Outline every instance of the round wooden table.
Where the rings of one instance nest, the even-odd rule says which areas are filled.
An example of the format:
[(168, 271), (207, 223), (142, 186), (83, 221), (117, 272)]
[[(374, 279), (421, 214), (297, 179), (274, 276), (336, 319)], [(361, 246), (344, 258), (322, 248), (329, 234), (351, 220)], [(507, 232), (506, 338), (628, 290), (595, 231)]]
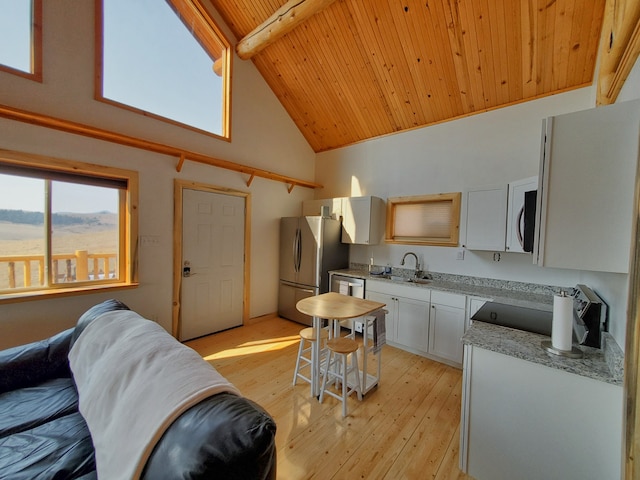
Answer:
[[(300, 300), (296, 305), (297, 310), (305, 314), (313, 317), (313, 327), (319, 330), (321, 327), (321, 319), (325, 318), (333, 322), (334, 332), (339, 332), (339, 321), (368, 315), (386, 306), (386, 304), (365, 299), (349, 296), (334, 292), (329, 292)], [(312, 395), (316, 397), (319, 393), (319, 387), (320, 367), (319, 363), (320, 341), (320, 335), (316, 335), (316, 340), (312, 349), (312, 366), (311, 370), (312, 390)]]

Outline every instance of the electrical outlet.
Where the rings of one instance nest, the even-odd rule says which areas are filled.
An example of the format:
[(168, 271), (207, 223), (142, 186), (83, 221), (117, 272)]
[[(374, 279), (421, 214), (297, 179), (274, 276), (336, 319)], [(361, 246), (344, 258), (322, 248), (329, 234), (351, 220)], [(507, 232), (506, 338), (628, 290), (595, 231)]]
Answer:
[(464, 260), (464, 249), (458, 249), (456, 253), (456, 260)]

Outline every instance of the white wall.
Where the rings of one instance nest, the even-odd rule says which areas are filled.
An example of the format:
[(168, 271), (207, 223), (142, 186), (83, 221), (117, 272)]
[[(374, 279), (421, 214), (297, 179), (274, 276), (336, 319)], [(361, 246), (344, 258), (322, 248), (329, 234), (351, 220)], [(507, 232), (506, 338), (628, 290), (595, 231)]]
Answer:
[[(325, 189), (316, 191), (316, 199), (354, 195), (374, 195), (382, 198), (463, 191), (467, 187), (506, 183), (538, 174), (542, 121), (546, 117), (593, 107), (593, 88), (584, 88), (436, 125), (384, 137), (318, 154), (316, 166), (316, 181), (325, 185)], [(493, 252), (465, 251), (464, 261), (456, 260), (456, 248), (391, 245), (382, 243), (374, 246), (351, 246), (351, 262), (368, 263), (372, 256), (376, 264), (398, 266), (404, 252), (415, 251), (421, 258), (421, 263), (430, 271), (570, 287), (580, 282), (591, 286), (609, 303), (612, 320), (610, 330), (620, 346), (624, 348), (627, 275), (544, 268), (534, 266), (530, 255), (502, 252), (500, 262), (493, 261)]]
[(632, 70), (628, 76), (616, 100), (616, 103), (619, 102), (631, 100), (638, 99), (640, 98), (640, 56), (636, 61), (636, 62)]
[[(86, 308), (106, 298), (119, 298), (144, 316), (156, 318), (161, 325), (170, 330), (172, 291), (173, 178), (178, 178), (250, 192), (252, 207), (251, 230), (251, 250), (250, 317), (274, 313), (277, 309), (279, 217), (299, 214), (302, 201), (313, 197), (313, 190), (297, 187), (289, 195), (286, 184), (258, 178), (247, 188), (247, 175), (186, 161), (181, 173), (175, 172), (178, 159), (0, 118), (0, 148), (136, 170), (140, 172), (140, 212), (139, 234), (159, 236), (161, 245), (142, 247), (139, 256), (140, 288), (122, 291), (0, 305), (0, 348), (45, 337), (71, 325)], [(0, 71), (0, 104), (51, 115), (160, 142), (301, 179), (313, 180), (315, 154), (251, 62), (234, 58), (232, 93), (232, 141), (228, 142), (149, 118), (93, 100), (94, 2), (67, 0), (44, 2), (44, 80), (42, 84)], [(228, 38), (234, 41), (229, 31), (225, 29)], [(220, 26), (226, 28), (220, 19), (216, 18)]]

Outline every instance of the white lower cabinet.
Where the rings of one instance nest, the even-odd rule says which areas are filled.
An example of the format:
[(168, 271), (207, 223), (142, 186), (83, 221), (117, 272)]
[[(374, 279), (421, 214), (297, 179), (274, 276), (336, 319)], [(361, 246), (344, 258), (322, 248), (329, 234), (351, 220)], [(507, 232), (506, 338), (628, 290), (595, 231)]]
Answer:
[(385, 303), (388, 312), (386, 316), (386, 339), (388, 343), (415, 353), (424, 354), (428, 353), (429, 329), (429, 303), (431, 291), (427, 289), (385, 282), (374, 281), (368, 280), (366, 286), (366, 298), (375, 301)]
[(429, 353), (436, 356), (461, 365), (463, 358), (463, 346), (461, 340), (465, 330), (466, 320), (465, 310), (466, 298), (464, 295), (455, 294), (437, 291), (432, 291), (431, 300), (429, 343)]
[(400, 297), (396, 297), (397, 311), (398, 313), (396, 323), (396, 342), (409, 348), (416, 351), (425, 353), (428, 351), (429, 335), (429, 302), (407, 298)]
[(386, 308), (387, 312), (385, 318), (385, 333), (386, 341), (390, 343), (396, 343), (396, 322), (397, 310), (394, 296), (374, 291), (370, 291), (367, 287), (366, 298), (372, 301), (378, 302), (386, 304)]
[(458, 366), (462, 365), (463, 351), (461, 339), (467, 323), (466, 308), (466, 295), (431, 290), (423, 287), (409, 286), (369, 280), (366, 285), (366, 298), (375, 301), (385, 303), (388, 312), (386, 316), (386, 339), (389, 344), (415, 353)]
[(463, 377), (461, 428), (460, 469), (479, 480), (521, 479), (526, 480), (553, 479), (621, 479), (622, 452), (623, 387), (603, 382), (466, 344)]
[[(366, 298), (370, 300), (385, 303), (387, 312), (386, 317), (386, 339), (388, 343), (406, 349), (411, 352), (425, 354), (428, 350), (429, 322), (429, 290), (419, 290), (414, 288), (415, 292), (411, 292), (411, 287), (402, 287), (405, 291), (391, 288), (392, 293), (383, 293), (372, 289), (368, 281), (366, 291)], [(409, 296), (413, 293), (422, 299), (411, 298), (399, 295), (398, 292)], [(384, 282), (377, 289), (384, 289)], [(396, 287), (394, 284), (388, 287)]]

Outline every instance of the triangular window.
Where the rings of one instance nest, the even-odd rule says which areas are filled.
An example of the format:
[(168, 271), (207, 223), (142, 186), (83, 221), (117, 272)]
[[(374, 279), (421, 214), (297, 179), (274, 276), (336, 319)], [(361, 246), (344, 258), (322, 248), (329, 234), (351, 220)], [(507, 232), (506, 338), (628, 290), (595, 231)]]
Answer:
[(42, 0), (0, 0), (0, 70), (6, 71), (42, 82)]
[(230, 64), (230, 45), (199, 0), (101, 0), (98, 23), (100, 46), (97, 73), (97, 99), (120, 105), (124, 105), (147, 115), (175, 122), (225, 138), (229, 137), (228, 121)]

